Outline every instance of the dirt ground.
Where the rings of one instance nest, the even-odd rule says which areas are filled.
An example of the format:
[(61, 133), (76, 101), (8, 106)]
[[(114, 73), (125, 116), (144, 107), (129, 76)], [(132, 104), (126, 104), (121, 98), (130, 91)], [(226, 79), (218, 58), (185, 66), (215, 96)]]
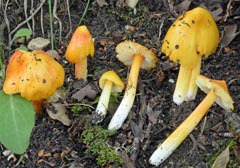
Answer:
[[(118, 151), (124, 161), (121, 167), (132, 168), (152, 168), (148, 161), (153, 152), (162, 141), (189, 115), (205, 96), (203, 92), (199, 90), (195, 100), (184, 103), (178, 106), (172, 101), (172, 97), (179, 68), (179, 65), (172, 63), (160, 50), (166, 32), (176, 18), (187, 10), (198, 6), (202, 6), (210, 10), (216, 20), (221, 36), (221, 41), (215, 53), (207, 58), (203, 58), (201, 73), (209, 78), (225, 80), (228, 86), (229, 91), (235, 103), (233, 113), (225, 112), (222, 108), (215, 104), (210, 108), (206, 116), (201, 122), (169, 158), (160, 165), (161, 168), (206, 168), (211, 167), (216, 156), (222, 152), (231, 141), (236, 144), (230, 148), (230, 160), (227, 167), (232, 168), (240, 168), (240, 94), (240, 34), (240, 0), (219, 0), (209, 1), (201, 0), (193, 1), (151, 0), (140, 0), (137, 5), (135, 15), (133, 9), (129, 8), (123, 0), (97, 0), (91, 1), (86, 15), (82, 23), (88, 27), (94, 39), (95, 49), (94, 57), (88, 59), (88, 77), (87, 82), (77, 81), (73, 75), (73, 65), (67, 62), (64, 56), (65, 50), (73, 32), (76, 28), (88, 1), (82, 0), (71, 0), (68, 7), (67, 0), (58, 0), (56, 4), (56, 15), (53, 20), (54, 44), (55, 49), (59, 54), (58, 60), (64, 67), (66, 74), (64, 87), (68, 92), (63, 101), (67, 108), (67, 114), (72, 122), (70, 126), (65, 126), (61, 122), (51, 119), (47, 113), (37, 116), (35, 125), (33, 129), (29, 148), (23, 156), (18, 155), (9, 160), (3, 154), (4, 146), (0, 145), (0, 167), (9, 168), (16, 167), (23, 168), (30, 167), (49, 168), (53, 167), (64, 168), (82, 168), (115, 167), (110, 164), (98, 165), (95, 156), (85, 153), (87, 146), (82, 142), (81, 133), (84, 126), (89, 125), (86, 121), (95, 111), (91, 108), (83, 108), (76, 116), (73, 112), (73, 104), (82, 107), (90, 106), (96, 108), (95, 98), (101, 94), (98, 84), (98, 80), (102, 73), (108, 70), (115, 70), (126, 83), (129, 69), (116, 59), (115, 46), (125, 40), (131, 40), (141, 44), (154, 51), (159, 59), (157, 67), (150, 71), (140, 71), (137, 95), (132, 110), (122, 128), (109, 138), (109, 144)], [(40, 10), (27, 21), (24, 12), (24, 2), (13, 1), (0, 1), (0, 16), (2, 23), (9, 21), (3, 32), (5, 48), (5, 54), (3, 62), (7, 64), (9, 56), (20, 44), (15, 43), (8, 49), (9, 35), (13, 36), (15, 28), (21, 24), (19, 28), (30, 26), (34, 30), (31, 38), (42, 37), (50, 40), (49, 15), (47, 1), (32, 1), (32, 11)], [(87, 94), (82, 100), (74, 98), (74, 94), (89, 85), (91, 89), (85, 92), (93, 91), (96, 95), (92, 97)], [(117, 105), (113, 104), (107, 116), (100, 125), (106, 128)], [(32, 16), (31, 1), (27, 1), (27, 15)], [(40, 155), (38, 151), (44, 151), (45, 155)], [(118, 98), (119, 102), (123, 96), (123, 92)], [(48, 45), (44, 50), (48, 50), (52, 46)], [(41, 17), (44, 22), (41, 26)], [(70, 12), (70, 23), (68, 9)], [(27, 39), (24, 44), (28, 43)]]

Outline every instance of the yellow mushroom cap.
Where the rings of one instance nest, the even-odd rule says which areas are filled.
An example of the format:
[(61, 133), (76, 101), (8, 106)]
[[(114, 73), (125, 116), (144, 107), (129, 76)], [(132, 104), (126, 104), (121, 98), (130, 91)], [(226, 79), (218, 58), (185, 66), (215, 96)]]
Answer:
[(216, 103), (220, 106), (227, 111), (232, 111), (234, 110), (233, 103), (234, 103), (228, 91), (227, 86), (225, 81), (221, 80), (216, 80), (210, 79), (202, 75), (199, 75), (196, 80), (196, 82), (199, 88), (206, 93), (207, 93), (211, 90), (215, 90), (214, 91), (217, 96)]
[(112, 91), (113, 92), (122, 92), (122, 91), (124, 88), (124, 84), (120, 78), (116, 73), (117, 72), (112, 71), (108, 71), (104, 73), (99, 80), (99, 85), (102, 90), (104, 86), (106, 81), (108, 80), (109, 81), (113, 82)]
[(130, 41), (124, 41), (117, 45), (116, 49), (117, 55), (116, 57), (124, 64), (127, 66), (131, 66), (132, 64), (133, 58), (135, 54), (143, 55), (144, 59), (141, 66), (142, 70), (143, 69), (149, 70), (155, 67), (158, 60), (159, 60), (153, 52), (147, 48), (137, 43)]
[(23, 97), (30, 101), (36, 101), (46, 99), (52, 95), (53, 95), (57, 88), (62, 87), (64, 80), (64, 70), (62, 66), (45, 52), (41, 50), (37, 50), (30, 52), (22, 51), (17, 49), (11, 57), (9, 61), (6, 72), (6, 78), (3, 85), (3, 91), (7, 94), (13, 94), (20, 93), (22, 97)]
[(82, 25), (77, 28), (72, 36), (72, 37), (68, 46), (67, 47), (65, 55), (67, 60), (72, 63), (76, 63), (78, 62), (85, 57), (90, 56), (88, 55), (93, 56), (94, 54), (94, 41), (88, 29), (85, 25)]
[(167, 33), (164, 39), (161, 50), (165, 54), (170, 57), (171, 61), (178, 62), (182, 65), (192, 67), (196, 64), (197, 60), (197, 56), (203, 56), (207, 57), (211, 54), (214, 53), (218, 45), (219, 39), (219, 32), (216, 24), (214, 20), (209, 11), (201, 7), (197, 7), (187, 12), (181, 16), (172, 24)]

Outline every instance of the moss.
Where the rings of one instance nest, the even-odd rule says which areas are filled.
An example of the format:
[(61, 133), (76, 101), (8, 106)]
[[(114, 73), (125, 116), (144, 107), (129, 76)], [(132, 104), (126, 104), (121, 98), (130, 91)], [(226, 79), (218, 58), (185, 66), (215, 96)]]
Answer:
[(106, 165), (120, 166), (123, 162), (123, 161), (122, 157), (118, 154), (117, 154), (113, 148), (113, 147), (108, 144), (109, 138), (116, 132), (114, 131), (110, 131), (105, 129), (100, 126), (87, 126), (82, 133), (82, 139), (83, 143), (87, 145), (87, 149), (85, 152), (89, 154), (94, 154), (92, 155), (96, 156), (97, 163), (100, 165)]

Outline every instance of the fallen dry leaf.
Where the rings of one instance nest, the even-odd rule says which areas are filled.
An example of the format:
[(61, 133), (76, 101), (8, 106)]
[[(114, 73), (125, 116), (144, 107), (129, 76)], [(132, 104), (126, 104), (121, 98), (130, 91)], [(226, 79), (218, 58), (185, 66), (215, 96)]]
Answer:
[(105, 5), (107, 6), (109, 4), (104, 0), (98, 0), (96, 1), (99, 6), (102, 7)]
[(79, 101), (83, 100), (86, 96), (87, 97), (90, 99), (94, 100), (96, 98), (97, 92), (98, 91), (96, 91), (92, 88), (90, 84), (86, 85), (86, 86), (82, 88), (78, 91), (72, 95), (72, 99), (73, 98)]
[(236, 32), (237, 30), (237, 24), (232, 24), (234, 25), (229, 25), (224, 27), (224, 29), (222, 33), (222, 37), (220, 45), (222, 46), (220, 47), (224, 47), (223, 48), (228, 46), (233, 40), (236, 36), (240, 34), (240, 31)]
[(227, 146), (225, 150), (217, 157), (212, 166), (212, 168), (226, 168), (227, 164), (229, 161), (229, 147)]
[(57, 120), (64, 124), (64, 125), (69, 126), (71, 124), (71, 120), (69, 118), (66, 114), (66, 109), (64, 105), (60, 103), (51, 103), (47, 109), (46, 110), (48, 114), (50, 117), (51, 118), (55, 120)]

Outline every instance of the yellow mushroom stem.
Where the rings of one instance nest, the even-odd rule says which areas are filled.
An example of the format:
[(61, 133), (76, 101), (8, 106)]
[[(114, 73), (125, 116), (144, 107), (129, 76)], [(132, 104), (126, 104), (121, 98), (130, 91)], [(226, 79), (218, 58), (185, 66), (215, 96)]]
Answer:
[(102, 90), (102, 92), (100, 96), (98, 104), (96, 109), (96, 113), (100, 115), (103, 119), (106, 115), (108, 106), (111, 92), (113, 86), (113, 82), (109, 80), (106, 80), (104, 84), (104, 86)]
[(87, 79), (87, 57), (83, 57), (80, 62), (75, 63), (75, 75), (76, 79), (83, 79), (85, 82)]
[(178, 75), (177, 81), (174, 92), (173, 97), (173, 101), (177, 104), (179, 105), (180, 104), (185, 100), (187, 94), (189, 82), (191, 78), (191, 71), (192, 73), (191, 69), (190, 69), (186, 67), (181, 65), (180, 68)]
[(196, 65), (194, 66), (192, 70), (190, 79), (189, 84), (187, 95), (186, 101), (187, 100), (191, 100), (195, 99), (197, 92), (198, 88), (196, 82), (197, 76), (200, 75), (201, 63), (201, 56), (198, 56)]
[(179, 105), (180, 104), (184, 101), (186, 101), (194, 99), (196, 95), (198, 88), (196, 84), (196, 79), (199, 74), (200, 74), (201, 62), (201, 58), (199, 55), (198, 58), (196, 65), (192, 68), (189, 68), (181, 65), (180, 68), (176, 85), (173, 97), (173, 101), (177, 104)]
[(182, 142), (192, 131), (198, 124), (203, 117), (207, 112), (208, 110), (216, 100), (217, 96), (214, 91), (215, 90), (211, 90), (198, 106), (196, 108), (174, 131), (163, 143), (159, 145), (150, 158), (149, 162), (153, 165), (157, 165), (156, 166), (160, 164), (172, 154), (172, 153)]
[(117, 110), (114, 114), (112, 118), (108, 127), (109, 130), (116, 130), (120, 128), (127, 117), (133, 105), (136, 93), (137, 85), (138, 81), (138, 77), (140, 69), (141, 66), (144, 59), (144, 57), (143, 56), (139, 54), (135, 54), (133, 60), (131, 67), (131, 69), (128, 77), (128, 81), (124, 95), (124, 96)]

